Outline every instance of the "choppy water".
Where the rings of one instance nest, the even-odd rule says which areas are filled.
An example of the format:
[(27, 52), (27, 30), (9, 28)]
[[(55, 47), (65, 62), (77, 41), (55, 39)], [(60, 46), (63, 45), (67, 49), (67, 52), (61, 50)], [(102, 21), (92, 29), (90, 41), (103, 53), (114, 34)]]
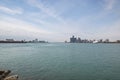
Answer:
[(0, 44), (0, 69), (8, 69), (12, 70), (12, 74), (18, 74), (20, 78), (19, 80), (120, 80), (120, 44), (69, 44), (59, 43), (33, 44), (28, 43), (24, 44)]

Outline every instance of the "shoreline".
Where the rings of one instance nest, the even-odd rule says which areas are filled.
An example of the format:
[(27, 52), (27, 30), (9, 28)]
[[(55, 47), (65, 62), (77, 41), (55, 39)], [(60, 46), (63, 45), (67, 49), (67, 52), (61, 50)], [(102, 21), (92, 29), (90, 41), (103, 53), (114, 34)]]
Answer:
[(0, 43), (26, 43), (28, 42), (20, 41), (0, 41)]

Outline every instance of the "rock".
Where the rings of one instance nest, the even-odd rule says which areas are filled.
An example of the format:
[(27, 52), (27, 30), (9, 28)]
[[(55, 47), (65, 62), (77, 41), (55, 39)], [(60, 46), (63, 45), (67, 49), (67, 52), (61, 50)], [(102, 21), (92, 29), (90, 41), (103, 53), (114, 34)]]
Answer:
[(14, 75), (7, 77), (2, 80), (18, 80), (18, 75)]

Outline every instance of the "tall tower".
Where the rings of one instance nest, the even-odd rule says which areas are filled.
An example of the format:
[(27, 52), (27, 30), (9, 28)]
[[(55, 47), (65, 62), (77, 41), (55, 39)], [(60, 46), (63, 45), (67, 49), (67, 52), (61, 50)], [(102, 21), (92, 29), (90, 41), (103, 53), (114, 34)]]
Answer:
[(70, 43), (76, 43), (77, 41), (77, 40), (74, 36), (74, 34), (70, 39)]

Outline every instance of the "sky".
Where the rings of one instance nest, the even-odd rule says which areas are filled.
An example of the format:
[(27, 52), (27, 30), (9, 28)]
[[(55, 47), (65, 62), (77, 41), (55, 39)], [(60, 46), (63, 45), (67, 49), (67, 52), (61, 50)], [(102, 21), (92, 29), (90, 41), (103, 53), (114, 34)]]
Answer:
[(52, 42), (64, 42), (65, 40), (69, 41), (69, 38), (73, 35), (82, 39), (97, 39), (95, 40), (102, 39), (107, 39), (107, 38), (113, 41), (116, 40), (120, 40), (120, 0), (0, 0), (0, 40), (2, 40), (8, 38), (12, 38), (16, 40), (21, 40), (23, 39), (27, 40), (31, 40), (37, 38), (40, 40), (46, 40)]

